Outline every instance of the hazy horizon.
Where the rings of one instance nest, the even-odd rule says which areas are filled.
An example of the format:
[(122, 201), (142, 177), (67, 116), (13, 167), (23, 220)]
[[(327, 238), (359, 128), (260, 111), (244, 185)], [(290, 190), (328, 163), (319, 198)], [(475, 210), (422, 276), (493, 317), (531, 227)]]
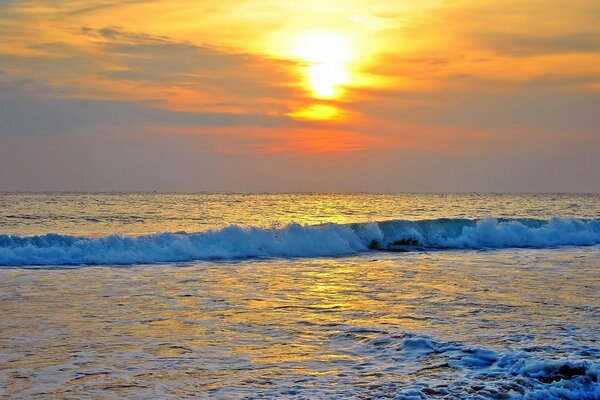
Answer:
[(413, 194), (436, 195), (549, 195), (567, 196), (572, 195), (600, 195), (600, 192), (505, 192), (465, 191), (467, 192), (447, 191), (443, 192), (437, 191), (350, 191), (343, 192), (329, 191), (208, 191), (204, 190), (194, 191), (172, 191), (150, 190), (133, 191), (123, 190), (112, 190), (100, 191), (88, 190), (84, 191), (60, 190), (0, 190), (1, 194), (179, 194), (183, 195), (206, 194), (217, 194), (262, 195), (300, 194), (330, 195), (358, 195), (362, 194), (377, 195), (409, 195)]

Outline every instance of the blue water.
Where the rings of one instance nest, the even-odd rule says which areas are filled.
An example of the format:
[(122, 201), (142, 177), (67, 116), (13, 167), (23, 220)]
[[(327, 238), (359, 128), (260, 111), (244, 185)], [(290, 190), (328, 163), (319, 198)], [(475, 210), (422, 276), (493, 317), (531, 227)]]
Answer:
[(318, 194), (245, 195), (233, 194), (49, 194), (0, 194), (0, 395), (9, 398), (447, 398), (600, 399), (600, 195)]
[(59, 266), (64, 265), (94, 265), (111, 264), (124, 265), (145, 263), (188, 262), (203, 260), (228, 260), (252, 258), (287, 257), (315, 257), (348, 255), (371, 251), (421, 251), (439, 249), (457, 249), (550, 248), (560, 246), (591, 246), (600, 244), (600, 220), (587, 220), (554, 218), (548, 221), (528, 219), (510, 220), (499, 220), (489, 217), (481, 220), (447, 219), (411, 221), (392, 221), (336, 225), (332, 223), (314, 226), (293, 224), (280, 228), (246, 228), (233, 225), (222, 229), (196, 233), (161, 233), (139, 236), (112, 235), (95, 238), (54, 234), (30, 236), (0, 235), (0, 265), (32, 266), (37, 265)]

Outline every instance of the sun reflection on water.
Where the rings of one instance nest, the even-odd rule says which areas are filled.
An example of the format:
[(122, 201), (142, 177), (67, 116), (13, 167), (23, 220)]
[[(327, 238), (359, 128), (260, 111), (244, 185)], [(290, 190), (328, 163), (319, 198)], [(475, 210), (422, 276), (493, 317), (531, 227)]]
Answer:
[[(357, 389), (374, 382), (403, 382), (410, 378), (409, 373), (421, 362), (403, 358), (402, 343), (405, 334), (432, 335), (444, 340), (477, 343), (483, 346), (494, 346), (518, 333), (540, 333), (545, 340), (551, 340), (555, 324), (576, 324), (592, 332), (595, 322), (573, 308), (593, 304), (596, 294), (592, 286), (581, 287), (573, 275), (598, 279), (595, 249), (572, 249), (566, 258), (580, 257), (572, 272), (552, 267), (553, 253), (524, 250), (518, 253), (440, 252), (433, 254), (371, 254), (344, 259), (267, 260), (237, 263), (204, 263), (188, 266), (141, 266), (133, 268), (91, 268), (40, 272), (15, 269), (1, 271), (4, 340), (0, 340), (0, 353), (7, 354), (14, 375), (7, 375), (11, 396), (30, 397), (32, 387), (42, 388), (55, 396), (111, 392), (118, 399), (134, 394), (145, 398), (163, 389), (171, 395), (212, 394), (249, 394), (243, 391), (289, 387), (299, 380), (334, 390)], [(445, 373), (445, 369), (419, 369), (419, 377)], [(559, 293), (566, 293), (559, 304), (555, 302)], [(538, 304), (556, 304), (550, 308)], [(41, 379), (51, 375), (52, 381)]]

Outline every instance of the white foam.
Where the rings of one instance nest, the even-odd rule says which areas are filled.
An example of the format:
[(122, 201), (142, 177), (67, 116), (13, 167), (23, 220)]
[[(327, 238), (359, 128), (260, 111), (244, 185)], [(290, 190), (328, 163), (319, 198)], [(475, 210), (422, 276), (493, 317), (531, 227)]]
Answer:
[[(477, 398), (495, 398), (494, 393), (502, 394), (502, 398), (521, 399), (600, 399), (600, 363), (584, 360), (559, 359), (547, 360), (537, 358), (528, 352), (510, 350), (502, 353), (489, 349), (469, 346), (458, 343), (439, 343), (426, 336), (407, 334), (401, 346), (402, 354), (406, 354), (410, 357), (403, 361), (418, 364), (420, 358), (434, 352), (438, 358), (448, 359), (448, 366), (453, 370), (455, 375), (463, 378), (447, 386), (446, 394), (453, 398), (463, 398), (465, 388), (476, 387), (479, 392)], [(422, 344), (417, 347), (428, 351), (414, 354), (415, 343)], [(418, 398), (424, 398), (422, 392), (417, 392)], [(403, 392), (400, 397), (407, 394)]]
[(133, 237), (114, 235), (97, 238), (92, 238), (53, 234), (26, 237), (20, 236), (0, 235), (0, 265), (9, 266), (44, 265), (136, 264), (143, 263), (182, 262), (200, 260), (222, 260), (267, 257), (311, 257), (348, 255), (366, 251), (376, 242), (379, 249), (385, 249), (402, 240), (411, 239), (418, 241), (418, 246), (408, 246), (408, 249), (430, 248), (467, 249), (519, 247), (543, 248), (568, 245), (585, 246), (600, 244), (600, 221), (557, 218), (548, 221), (530, 220), (502, 220), (487, 218), (482, 220), (446, 219), (415, 221), (387, 221), (375, 223), (308, 225), (291, 224), (280, 229), (248, 228), (233, 226), (218, 230), (195, 233), (163, 233)]

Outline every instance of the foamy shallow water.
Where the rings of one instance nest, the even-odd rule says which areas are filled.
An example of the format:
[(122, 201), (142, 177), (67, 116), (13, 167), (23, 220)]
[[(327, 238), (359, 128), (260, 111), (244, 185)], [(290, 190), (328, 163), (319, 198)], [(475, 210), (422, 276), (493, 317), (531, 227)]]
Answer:
[(547, 249), (451, 250), (395, 254), (379, 252), (365, 253), (343, 258), (311, 258), (145, 265), (122, 267), (43, 268), (39, 269), (0, 268), (0, 393), (7, 398), (299, 398), (454, 398), (600, 399), (600, 246)]
[[(227, 399), (262, 398), (327, 399), (335, 398), (460, 399), (599, 399), (600, 336), (600, 195), (394, 194), (158, 194), (0, 193), (0, 398), (30, 399), (131, 398), (204, 398)], [(410, 251), (392, 254), (385, 249)]]

